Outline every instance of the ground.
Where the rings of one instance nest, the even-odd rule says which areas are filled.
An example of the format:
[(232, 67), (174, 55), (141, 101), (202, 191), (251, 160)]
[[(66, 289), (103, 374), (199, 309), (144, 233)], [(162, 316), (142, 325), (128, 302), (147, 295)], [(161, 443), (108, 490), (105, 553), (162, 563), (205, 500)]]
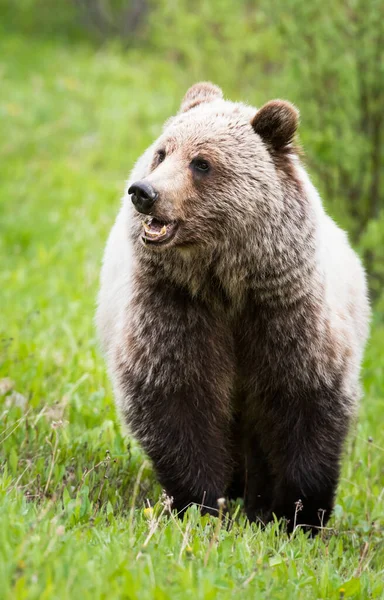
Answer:
[(0, 324), (0, 599), (163, 599), (260, 598), (283, 599), (384, 598), (384, 431), (381, 420), (384, 414), (384, 329), (376, 315), (363, 369), (364, 396), (357, 424), (348, 441), (334, 517), (319, 537), (311, 541), (299, 529), (291, 540), (273, 524), (264, 531), (248, 524), (237, 506), (232, 527), (190, 509), (184, 521), (166, 515), (159, 487), (142, 451), (121, 432), (103, 360), (98, 348), (93, 321), (99, 266), (106, 237), (117, 211), (124, 181), (137, 156), (159, 132), (162, 121), (175, 110), (189, 82), (181, 69), (131, 51), (129, 57), (115, 46), (96, 52), (86, 45), (66, 46), (52, 40), (22, 37), (10, 31), (0, 40), (0, 207), (1, 314)]

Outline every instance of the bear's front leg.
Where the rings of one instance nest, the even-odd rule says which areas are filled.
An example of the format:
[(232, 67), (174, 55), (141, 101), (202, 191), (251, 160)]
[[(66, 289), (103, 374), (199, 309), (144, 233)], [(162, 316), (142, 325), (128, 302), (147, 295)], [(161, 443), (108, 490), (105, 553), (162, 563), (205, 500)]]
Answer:
[(217, 514), (217, 499), (224, 496), (231, 476), (230, 443), (229, 439), (231, 414), (230, 404), (233, 376), (233, 354), (231, 337), (220, 316), (215, 314), (203, 303), (193, 298), (185, 291), (158, 279), (151, 286), (147, 279), (141, 283), (138, 277), (129, 306), (126, 329), (117, 353), (117, 391), (121, 410), (132, 432), (139, 441), (153, 462), (161, 484), (173, 499), (173, 507), (182, 512), (191, 503), (203, 504), (203, 511)]
[(349, 423), (349, 416), (347, 410), (348, 402), (337, 389), (328, 389), (324, 386), (315, 390), (300, 390), (295, 397), (282, 393), (271, 402), (271, 408), (268, 417), (275, 422), (271, 432), (276, 445), (270, 451), (271, 466), (275, 476), (275, 487), (273, 496), (272, 511), (278, 519), (286, 518), (288, 532), (292, 532), (297, 525), (315, 535), (321, 527), (325, 526), (332, 512), (339, 475), (341, 454)]

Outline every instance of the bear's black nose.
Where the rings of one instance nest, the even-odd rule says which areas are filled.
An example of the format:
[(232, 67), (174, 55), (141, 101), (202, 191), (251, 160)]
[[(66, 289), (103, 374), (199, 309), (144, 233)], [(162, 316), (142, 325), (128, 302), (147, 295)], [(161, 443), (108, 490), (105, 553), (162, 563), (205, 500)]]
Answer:
[(142, 181), (138, 181), (131, 185), (129, 189), (128, 188), (128, 193), (131, 194), (131, 199), (137, 211), (141, 213), (148, 214), (158, 196), (158, 194), (150, 184), (146, 182)]

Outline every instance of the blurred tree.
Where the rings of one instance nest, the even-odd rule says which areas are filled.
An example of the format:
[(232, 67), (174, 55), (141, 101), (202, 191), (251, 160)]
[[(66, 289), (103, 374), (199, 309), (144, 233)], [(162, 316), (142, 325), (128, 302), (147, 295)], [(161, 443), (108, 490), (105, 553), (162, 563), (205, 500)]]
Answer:
[(347, 225), (354, 242), (360, 246), (372, 275), (371, 286), (375, 295), (381, 293), (384, 280), (384, 182), (382, 177), (384, 156), (384, 5), (383, 0), (325, 0), (321, 2), (306, 2), (302, 0), (276, 0), (271, 4), (265, 3), (270, 22), (275, 25), (277, 13), (286, 67), (287, 93), (301, 108), (304, 122), (303, 136), (310, 166), (326, 200), (336, 215)]
[(147, 0), (74, 0), (80, 9), (83, 23), (88, 27), (93, 30), (104, 38), (113, 36), (118, 37), (127, 43), (131, 35), (137, 32), (139, 27), (145, 18), (149, 9)]
[[(344, 215), (351, 218), (351, 228), (357, 242), (371, 219), (379, 218), (384, 199), (384, 190), (381, 178), (383, 163), (384, 133), (384, 7), (382, 0), (324, 0), (320, 3), (300, 0), (279, 3), (278, 11), (284, 52), (290, 72), (291, 84), (296, 101), (303, 107), (303, 116), (310, 136), (309, 155), (311, 164), (321, 179), (328, 201), (335, 205), (342, 203)], [(276, 9), (274, 15), (270, 14), (271, 20), (275, 21)]]

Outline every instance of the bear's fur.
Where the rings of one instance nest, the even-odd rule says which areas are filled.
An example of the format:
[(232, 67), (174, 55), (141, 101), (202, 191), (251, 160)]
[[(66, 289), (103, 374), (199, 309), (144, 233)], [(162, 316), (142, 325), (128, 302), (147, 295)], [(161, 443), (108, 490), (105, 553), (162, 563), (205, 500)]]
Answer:
[[(364, 271), (345, 234), (325, 213), (319, 197), (300, 161), (293, 143), (298, 121), (298, 111), (286, 101), (272, 101), (260, 109), (224, 100), (220, 89), (209, 83), (199, 83), (186, 92), (179, 114), (167, 121), (162, 134), (137, 162), (129, 181), (122, 207), (108, 240), (102, 272), (97, 321), (122, 416), (153, 462), (160, 481), (174, 501), (174, 507), (180, 512), (193, 501), (214, 514), (218, 497), (243, 497), (248, 519), (266, 521), (274, 515), (287, 518), (290, 531), (298, 523), (315, 530), (326, 522), (332, 510), (339, 473), (343, 444), (360, 395), (359, 370), (368, 330), (369, 310)], [(151, 190), (153, 205), (141, 215), (132, 204), (142, 200), (142, 187)]]

